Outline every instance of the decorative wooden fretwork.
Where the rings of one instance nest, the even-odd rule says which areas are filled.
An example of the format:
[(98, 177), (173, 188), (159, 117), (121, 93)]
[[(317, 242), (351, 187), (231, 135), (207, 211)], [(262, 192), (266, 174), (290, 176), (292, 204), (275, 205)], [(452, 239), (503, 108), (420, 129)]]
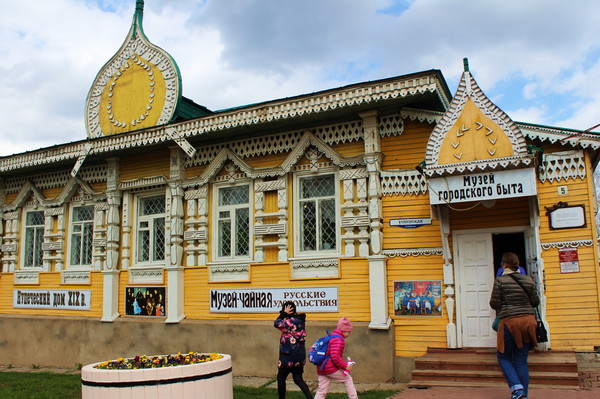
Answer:
[(2, 236), (2, 272), (14, 272), (16, 268), (20, 222), (19, 212), (16, 211), (4, 213), (2, 222), (4, 225), (4, 233)]
[(430, 256), (434, 255), (441, 256), (443, 255), (443, 247), (429, 247), (427, 248), (403, 248), (383, 250), (383, 254), (391, 258), (398, 257), (405, 257), (414, 256), (412, 257), (421, 256)]
[(184, 237), (186, 258), (186, 264), (188, 267), (193, 266), (206, 266), (208, 258), (208, 197), (208, 186), (207, 184), (195, 189), (189, 189), (185, 191), (184, 198), (186, 205), (186, 217), (184, 221), (185, 227)]
[(425, 122), (430, 124), (434, 124), (438, 123), (441, 119), (445, 113), (434, 111), (409, 108), (406, 107), (401, 109), (401, 115), (402, 119), (408, 119), (412, 121)]
[(538, 169), (538, 178), (543, 183), (547, 181), (552, 182), (579, 178), (583, 180), (586, 178), (586, 169), (583, 151), (579, 150), (580, 151), (572, 151), (556, 153), (546, 154), (543, 155), (541, 164)]
[(447, 111), (436, 125), (427, 144), (424, 172), (430, 177), (511, 168), (519, 168), (531, 166), (533, 162), (533, 156), (528, 153), (524, 136), (518, 126), (499, 108), (488, 99), (478, 85), (469, 71), (465, 61), (465, 70), (463, 74), (457, 91)]
[[(44, 210), (45, 223), (44, 224), (44, 236), (42, 245), (43, 255), (43, 259), (42, 257), (44, 271), (52, 271), (52, 264), (55, 263), (55, 270), (59, 271), (63, 270), (65, 225), (64, 207), (59, 207), (57, 208), (48, 208)], [(56, 221), (58, 231), (54, 234), (54, 225)]]
[(543, 250), (547, 250), (552, 249), (575, 248), (584, 246), (586, 247), (590, 247), (594, 244), (592, 240), (576, 240), (572, 241), (547, 242), (540, 243)]
[(90, 271), (64, 270), (61, 273), (61, 284), (76, 284), (89, 285), (91, 281), (90, 275)]
[(379, 133), (382, 137), (397, 136), (402, 134), (404, 127), (403, 120), (399, 113), (392, 115), (379, 118)]
[(339, 171), (339, 177), (343, 185), (341, 209), (342, 214), (341, 219), (341, 226), (344, 232), (342, 238), (344, 244), (344, 256), (348, 257), (352, 257), (356, 256), (356, 247), (358, 244), (358, 255), (364, 257), (369, 255), (369, 232), (370, 220), (368, 212), (368, 205), (367, 196), (368, 186), (367, 181), (369, 174), (365, 168), (345, 169)]
[[(17, 192), (23, 187), (26, 182), (29, 182), (40, 189), (54, 188), (59, 187), (64, 187), (72, 178), (70, 171), (66, 170), (64, 171), (27, 176), (27, 178), (22, 177), (16, 178), (6, 178), (6, 193), (13, 193)], [(106, 180), (107, 168), (105, 164), (100, 166), (81, 167), (77, 175), (79, 180), (87, 183), (102, 182)]]
[(159, 267), (130, 267), (129, 270), (129, 284), (164, 284), (164, 269)]
[(34, 271), (14, 270), (14, 285), (24, 285), (28, 284), (33, 285), (39, 285), (39, 271)]
[(92, 267), (96, 270), (100, 270), (105, 269), (107, 240), (107, 228), (108, 224), (107, 222), (109, 206), (107, 202), (95, 203), (94, 210), (93, 237), (92, 246)]
[(318, 259), (295, 259), (291, 261), (292, 275), (293, 278), (304, 278), (333, 277), (339, 277), (339, 270), (338, 268), (339, 258), (320, 258)]
[(415, 170), (399, 170), (395, 171), (387, 170), (380, 172), (382, 195), (385, 196), (400, 195), (404, 196), (408, 194), (411, 196), (413, 195), (426, 194), (428, 191), (427, 181), (422, 174)]
[(210, 264), (208, 268), (209, 272), (209, 277), (210, 281), (247, 281), (249, 278), (249, 272), (250, 266), (246, 263), (234, 263), (220, 264), (214, 263), (216, 264)]
[[(255, 241), (254, 245), (255, 251), (255, 262), (264, 262), (264, 250), (269, 247), (273, 247), (278, 248), (278, 261), (283, 262), (288, 260), (288, 231), (287, 223), (288, 219), (287, 202), (287, 185), (285, 177), (276, 180), (256, 182), (254, 186), (255, 200), (255, 218), (254, 233)], [(278, 211), (273, 212), (264, 212), (264, 201), (265, 193), (276, 191)], [(275, 237), (278, 241), (264, 241), (269, 237)], [(272, 222), (275, 218), (277, 222)]]
[(186, 167), (211, 163), (223, 148), (227, 148), (238, 157), (243, 158), (268, 155), (287, 152), (295, 148), (301, 140), (305, 133), (309, 132), (328, 145), (352, 142), (362, 139), (362, 128), (360, 120), (343, 124), (329, 125), (309, 130), (295, 131), (243, 140), (209, 146), (197, 149), (195, 156), (186, 160)]

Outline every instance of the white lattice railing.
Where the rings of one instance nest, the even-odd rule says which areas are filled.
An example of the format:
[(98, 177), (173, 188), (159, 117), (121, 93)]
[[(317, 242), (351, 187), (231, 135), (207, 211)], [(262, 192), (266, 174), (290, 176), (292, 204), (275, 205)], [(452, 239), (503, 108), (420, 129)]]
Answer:
[(403, 170), (401, 171), (382, 171), (380, 175), (381, 177), (381, 183), (382, 195), (386, 196), (397, 195), (411, 195), (426, 194), (428, 190), (426, 179), (417, 170)]
[(551, 182), (572, 179), (574, 180), (578, 178), (582, 179), (586, 179), (586, 170), (583, 151), (568, 151), (557, 153), (547, 154), (543, 155), (543, 159), (541, 164), (538, 169), (538, 178), (543, 183), (547, 181)]

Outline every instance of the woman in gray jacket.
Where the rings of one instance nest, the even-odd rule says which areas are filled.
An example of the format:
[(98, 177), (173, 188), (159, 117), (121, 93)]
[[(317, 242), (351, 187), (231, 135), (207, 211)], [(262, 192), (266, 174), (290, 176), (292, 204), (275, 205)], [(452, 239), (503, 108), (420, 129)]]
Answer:
[(529, 385), (528, 358), (528, 351), (534, 348), (537, 343), (536, 336), (536, 326), (535, 309), (539, 304), (539, 299), (532, 277), (518, 273), (519, 260), (516, 254), (509, 252), (502, 256), (503, 275), (496, 277), (490, 301), (490, 306), (495, 309), (500, 320), (497, 337), (497, 355), (499, 363), (511, 391), (511, 399), (526, 399)]

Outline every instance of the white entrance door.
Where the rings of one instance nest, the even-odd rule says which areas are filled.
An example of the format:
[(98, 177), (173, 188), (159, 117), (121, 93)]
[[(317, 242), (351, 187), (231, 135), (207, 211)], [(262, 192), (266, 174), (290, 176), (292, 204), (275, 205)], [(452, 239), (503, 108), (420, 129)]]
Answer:
[(458, 250), (457, 266), (458, 290), (460, 309), (460, 318), (462, 333), (462, 347), (496, 347), (496, 333), (492, 330), (491, 326), (495, 318), (495, 311), (490, 308), (489, 301), (494, 282), (493, 252), (492, 237), (491, 233), (480, 233), (476, 234), (458, 234), (455, 239)]

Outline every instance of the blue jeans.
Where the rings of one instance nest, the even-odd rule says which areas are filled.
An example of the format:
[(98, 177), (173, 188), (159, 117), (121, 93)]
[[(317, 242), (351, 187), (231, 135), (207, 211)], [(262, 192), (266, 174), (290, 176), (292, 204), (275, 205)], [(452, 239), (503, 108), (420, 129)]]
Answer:
[(512, 392), (518, 389), (523, 389), (527, 396), (529, 383), (528, 360), (528, 352), (530, 348), (530, 344), (524, 344), (522, 348), (517, 348), (514, 340), (507, 326), (504, 326), (504, 353), (497, 352), (497, 357), (503, 373)]

